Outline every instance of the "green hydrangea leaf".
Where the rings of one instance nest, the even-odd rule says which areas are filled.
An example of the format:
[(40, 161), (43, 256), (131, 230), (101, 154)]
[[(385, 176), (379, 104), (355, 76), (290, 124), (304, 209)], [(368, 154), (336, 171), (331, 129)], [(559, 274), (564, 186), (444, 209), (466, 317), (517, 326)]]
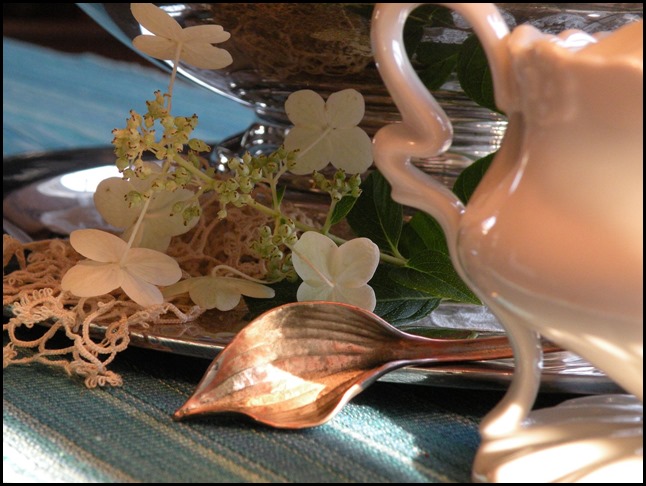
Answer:
[(331, 220), (331, 225), (336, 224), (343, 220), (352, 209), (357, 201), (357, 197), (348, 196), (344, 196), (336, 205), (332, 213)]
[(417, 69), (419, 78), (430, 91), (438, 90), (448, 79), (457, 66), (458, 54), (460, 48), (460, 44), (444, 44), (428, 42), (421, 42), (417, 48), (416, 53), (416, 60), (422, 66)]
[(393, 201), (391, 197), (391, 187), (383, 176), (377, 171), (373, 171), (366, 179), (362, 185), (362, 193), (349, 213), (346, 219), (357, 236), (366, 237), (378, 245), (381, 250), (396, 254), (403, 225), (403, 206)]
[(476, 36), (472, 35), (466, 39), (460, 47), (457, 64), (457, 75), (461, 86), (466, 95), (470, 97), (473, 101), (493, 111), (499, 111), (495, 104), (493, 82), (488, 62), (483, 48)]
[(377, 303), (374, 312), (393, 325), (397, 326), (417, 321), (431, 313), (439, 304), (441, 299), (400, 284), (393, 280), (390, 276), (393, 267), (388, 265), (380, 265), (375, 274), (369, 283), (376, 293)]
[(287, 185), (281, 185), (276, 188), (277, 201), (279, 205), (282, 201), (284, 197), (286, 190)]
[(414, 255), (409, 259), (406, 267), (392, 269), (390, 276), (393, 281), (410, 288), (439, 298), (443, 298), (465, 303), (480, 304), (479, 300), (461, 279), (455, 270), (448, 255), (435, 250), (425, 250)]
[(447, 255), (449, 253), (445, 235), (438, 222), (431, 216), (426, 213), (419, 211), (413, 215), (406, 225), (405, 230), (413, 231), (419, 237), (423, 244), (423, 249), (429, 249), (438, 251)]
[(453, 187), (453, 191), (460, 199), (463, 203), (467, 203), (495, 157), (496, 153), (493, 153), (479, 159), (461, 172)]

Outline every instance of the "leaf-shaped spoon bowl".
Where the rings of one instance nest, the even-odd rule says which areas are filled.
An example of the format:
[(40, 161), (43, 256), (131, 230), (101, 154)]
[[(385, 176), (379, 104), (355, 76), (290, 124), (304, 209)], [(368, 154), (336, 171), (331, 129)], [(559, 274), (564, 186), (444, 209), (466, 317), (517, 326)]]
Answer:
[(317, 426), (329, 420), (350, 400), (387, 372), (408, 365), (467, 360), (481, 360), (513, 357), (513, 352), (506, 337), (493, 337), (478, 339), (434, 339), (403, 333), (369, 311), (349, 305), (332, 302), (299, 302), (277, 307), (261, 315), (246, 326), (212, 363), (191, 397), (173, 415), (177, 420), (196, 415), (225, 412), (237, 412), (274, 427), (295, 429)]

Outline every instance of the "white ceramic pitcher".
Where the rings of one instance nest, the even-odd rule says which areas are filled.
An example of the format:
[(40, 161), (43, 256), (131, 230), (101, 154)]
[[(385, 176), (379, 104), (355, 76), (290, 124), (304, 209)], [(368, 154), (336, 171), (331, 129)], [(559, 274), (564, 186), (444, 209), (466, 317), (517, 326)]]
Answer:
[(407, 58), (401, 33), (407, 16), (418, 4), (377, 4), (373, 18), (372, 44), (379, 71), (401, 113), (404, 122), (383, 127), (374, 138), (375, 164), (393, 186), (392, 197), (401, 203), (425, 211), (437, 219), (446, 233), (453, 263), (465, 280), (501, 321), (513, 343), (516, 360), (515, 377), (506, 396), (480, 427), (484, 440), (508, 436), (519, 430), (533, 405), (539, 384), (541, 361), (539, 334), (582, 356), (643, 402), (643, 21), (632, 23), (610, 34), (594, 36), (570, 30), (558, 36), (545, 35), (530, 26), (518, 26), (511, 33), (494, 4), (441, 4), (461, 14), (471, 25), (483, 45), (492, 70), (497, 105), (510, 119), (501, 149), (466, 207), (443, 185), (411, 165), (410, 158), (435, 156), (447, 149), (451, 141), (451, 125), (445, 114), (417, 77)]

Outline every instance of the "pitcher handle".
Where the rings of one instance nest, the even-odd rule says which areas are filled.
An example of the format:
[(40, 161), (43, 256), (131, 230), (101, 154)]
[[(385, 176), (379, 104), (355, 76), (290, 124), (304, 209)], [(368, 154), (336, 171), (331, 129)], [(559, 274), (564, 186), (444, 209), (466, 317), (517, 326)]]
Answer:
[[(417, 76), (408, 59), (403, 43), (403, 28), (408, 15), (420, 3), (402, 3), (398, 4), (376, 4), (373, 15), (371, 36), (375, 60), (382, 78), (402, 116), (403, 122), (399, 124), (391, 124), (379, 129), (373, 140), (374, 161), (376, 165), (392, 186), (392, 197), (400, 203), (425, 211), (436, 219), (445, 233), (452, 258), (456, 254), (455, 243), (459, 221), (464, 209), (463, 204), (448, 188), (410, 164), (411, 157), (430, 157), (438, 155), (447, 150), (452, 141), (452, 127), (448, 117)], [(448, 7), (461, 14), (472, 26), (484, 46), (493, 74), (496, 101), (503, 111), (508, 104), (509, 88), (507, 80), (509, 60), (502, 40), (510, 32), (500, 13), (493, 4), (480, 4), (442, 3), (437, 5)]]
[[(428, 157), (438, 155), (449, 147), (452, 136), (452, 127), (447, 116), (417, 76), (408, 60), (403, 41), (403, 27), (408, 14), (420, 4), (378, 4), (375, 8), (372, 24), (372, 44), (376, 62), (382, 78), (402, 116), (402, 123), (387, 125), (379, 130), (373, 139), (374, 163), (392, 185), (392, 197), (401, 203), (425, 211), (436, 219), (445, 233), (453, 265), (465, 282), (479, 295), (478, 288), (471, 284), (458, 256), (457, 239), (460, 222), (465, 207), (457, 197), (439, 181), (426, 174), (411, 164), (411, 157)], [(520, 429), (535, 400), (540, 382), (542, 355), (538, 333), (520, 323), (517, 318), (485, 295), (480, 296), (498, 318), (506, 331), (511, 343), (516, 361), (512, 382), (503, 400), (483, 420), (480, 430), (484, 439), (504, 437)], [(454, 9), (470, 23), (483, 45), (492, 71), (496, 101), (499, 108), (515, 117), (514, 110), (510, 103), (516, 97), (511, 88), (506, 36), (510, 33), (494, 4), (440, 4)], [(501, 173), (495, 162), (514, 159), (503, 154), (505, 150), (516, 151), (515, 144), (504, 144), (489, 173), (493, 176)], [(507, 134), (520, 129), (521, 123), (510, 123)]]

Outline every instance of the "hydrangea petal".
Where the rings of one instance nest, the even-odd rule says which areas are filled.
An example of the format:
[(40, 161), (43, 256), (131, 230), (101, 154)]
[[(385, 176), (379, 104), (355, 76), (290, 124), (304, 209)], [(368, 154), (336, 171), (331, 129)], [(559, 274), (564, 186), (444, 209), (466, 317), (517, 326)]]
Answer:
[(223, 27), (219, 25), (200, 25), (198, 26), (193, 26), (184, 28), (181, 35), (182, 43), (199, 42), (204, 42), (210, 44), (219, 43), (227, 41), (231, 36), (229, 32), (224, 31)]
[(177, 43), (174, 41), (167, 38), (147, 35), (139, 35), (132, 41), (135, 48), (154, 58), (162, 60), (172, 60), (176, 58)]
[[(171, 237), (186, 233), (194, 227), (199, 220), (198, 215), (185, 223), (182, 213), (174, 210), (176, 203), (191, 200), (195, 196), (192, 191), (185, 189), (178, 189), (171, 192), (164, 191), (155, 193), (152, 197), (148, 210), (139, 228), (139, 232), (134, 241), (134, 245), (164, 251), (168, 248)], [(128, 181), (120, 178), (109, 178), (101, 182), (98, 186), (94, 198), (95, 206), (106, 222), (111, 225), (125, 230), (122, 236), (123, 240), (129, 240), (131, 233), (132, 227), (140, 216), (141, 206), (130, 206), (125, 199), (127, 194), (134, 190), (141, 192), (148, 190), (153, 179)], [(155, 169), (159, 168), (154, 164)]]
[(227, 311), (236, 307), (239, 303), (242, 295), (234, 289), (227, 288), (227, 286), (219, 285), (218, 278), (211, 278), (207, 277), (199, 280), (192, 284), (190, 289), (189, 294), (194, 303), (203, 308), (209, 309), (216, 308), (222, 311)]
[(363, 118), (365, 113), (365, 102), (363, 96), (357, 91), (353, 89), (346, 89), (329, 95), (326, 104), (327, 120), (330, 126), (343, 129), (357, 126)]
[(219, 310), (224, 311), (228, 311), (233, 309), (240, 303), (241, 297), (240, 293), (230, 289), (226, 288), (219, 288), (217, 293), (215, 295), (215, 307)]
[[(160, 231), (152, 224), (141, 223), (137, 236), (133, 240), (133, 246), (150, 249), (161, 252), (165, 252), (170, 245), (172, 237)], [(134, 227), (130, 227), (122, 234), (122, 238), (129, 241)]]
[(209, 309), (216, 308), (223, 311), (231, 310), (239, 304), (242, 295), (258, 298), (271, 298), (275, 297), (275, 291), (270, 287), (257, 283), (238, 278), (228, 277), (194, 277), (177, 283), (165, 288), (162, 292), (164, 296), (168, 298), (187, 292), (195, 304), (203, 308)]
[(205, 42), (183, 43), (180, 59), (189, 64), (201, 69), (220, 69), (230, 65), (233, 61), (231, 54), (226, 50), (214, 46)]
[[(154, 194), (150, 204), (146, 215), (152, 220), (156, 220), (154, 224), (168, 224), (167, 230), (169, 234), (176, 235), (186, 232), (177, 226), (180, 221), (182, 223), (178, 226), (183, 226), (183, 218), (181, 212), (174, 211), (177, 203), (189, 201), (194, 197), (195, 193), (187, 189), (178, 189), (171, 192), (163, 191)], [(176, 218), (169, 224), (166, 220)]]
[(369, 285), (365, 285), (356, 288), (340, 287), (334, 287), (333, 298), (334, 301), (345, 303), (357, 306), (372, 312), (376, 306), (376, 296), (374, 290)]
[(201, 308), (208, 309), (216, 308), (215, 297), (215, 290), (206, 276), (202, 278), (190, 279), (189, 290), (189, 295), (192, 301)]
[(148, 307), (154, 305), (158, 305), (163, 303), (163, 297), (161, 291), (155, 286), (138, 277), (127, 272), (123, 272), (123, 279), (120, 286), (126, 295), (132, 300), (143, 307)]
[(325, 106), (325, 102), (319, 94), (311, 90), (301, 90), (290, 94), (285, 103), (285, 111), (290, 121), (296, 126), (326, 127), (328, 123)]
[(70, 235), (70, 244), (76, 251), (85, 257), (98, 262), (118, 262), (127, 249), (127, 243), (118, 237), (110, 233), (95, 229), (83, 229), (73, 231)]
[(373, 311), (376, 305), (375, 291), (366, 283), (372, 278), (379, 262), (380, 253), (378, 247), (367, 238), (358, 238), (345, 243), (339, 247), (329, 238), (316, 232), (305, 232), (293, 247), (292, 262), (296, 271), (303, 281), (296, 292), (298, 301), (318, 300), (344, 302)]
[(358, 287), (366, 284), (373, 276), (379, 263), (380, 253), (378, 246), (368, 238), (357, 238), (346, 242), (340, 246), (335, 254), (332, 264), (332, 273), (335, 277), (336, 283), (343, 287)]
[(215, 277), (219, 280), (219, 285), (223, 287), (228, 287), (243, 295), (255, 298), (271, 298), (275, 297), (275, 291), (271, 287), (258, 283), (239, 278), (225, 277)]
[(322, 280), (322, 276), (329, 281), (333, 281), (330, 272), (330, 266), (334, 256), (334, 252), (338, 249), (335, 243), (329, 238), (319, 233), (313, 231), (309, 231), (302, 234), (299, 240), (293, 247), (292, 262), (295, 270), (300, 277), (305, 281), (313, 281)]
[[(284, 146), (286, 150), (291, 151), (297, 150), (302, 152), (296, 154), (296, 158), (294, 166), (291, 170), (292, 173), (298, 175), (310, 174), (314, 171), (322, 170), (330, 162), (330, 147), (323, 136), (324, 130), (314, 127), (297, 126), (290, 129), (284, 141)], [(307, 148), (307, 151), (302, 151)]]
[(150, 3), (131, 3), (131, 11), (136, 20), (146, 29), (157, 36), (165, 37), (170, 39), (179, 40), (181, 35), (182, 27), (170, 15), (160, 8)]
[[(153, 249), (158, 251), (165, 252), (170, 244), (171, 237), (186, 233), (192, 229), (199, 221), (199, 215), (186, 222), (182, 213), (174, 210), (176, 203), (185, 201), (193, 198), (194, 192), (184, 189), (179, 189), (173, 192), (159, 192), (154, 195), (147, 212), (139, 228), (139, 232), (134, 241), (136, 246)], [(125, 240), (130, 238), (132, 227), (122, 234)]]
[(111, 225), (117, 228), (127, 228), (135, 223), (142, 208), (131, 207), (126, 200), (126, 195), (133, 190), (133, 185), (128, 181), (117, 177), (113, 177), (103, 180), (98, 185), (94, 197), (94, 203), (96, 208), (106, 222)]
[(302, 282), (297, 290), (297, 299), (299, 302), (314, 301), (334, 301), (332, 287), (326, 285), (319, 281), (319, 282), (310, 283), (306, 282)]
[(358, 127), (352, 127), (350, 128), (332, 130), (328, 136), (328, 142), (332, 148), (332, 155), (331, 162), (335, 167), (343, 169), (350, 174), (357, 174), (365, 172), (371, 165), (373, 161), (372, 147), (372, 143), (370, 138), (365, 131)]
[(294, 166), (290, 171), (297, 175), (302, 175), (323, 169), (328, 163), (332, 163), (337, 169), (343, 169), (346, 173), (355, 174), (364, 172), (372, 165), (372, 142), (367, 133), (357, 126), (365, 114), (365, 103), (361, 94), (353, 89), (346, 89), (330, 95), (326, 103), (318, 94), (310, 90), (303, 90), (292, 93), (285, 103), (285, 109), (294, 126), (287, 134), (284, 143), (285, 149), (289, 151), (298, 150)]
[(186, 293), (188, 293), (192, 285), (194, 285), (195, 281), (199, 279), (204, 279), (209, 277), (196, 277), (183, 280), (162, 289), (162, 295), (167, 299)]
[(61, 288), (79, 297), (92, 297), (106, 294), (120, 287), (123, 277), (123, 272), (116, 263), (101, 263), (90, 260), (86, 260), (80, 262), (68, 270), (63, 277), (61, 281)]
[(213, 43), (223, 42), (230, 38), (230, 34), (218, 25), (191, 26), (184, 29), (169, 15), (161, 9), (151, 4), (132, 4), (132, 11), (135, 17), (142, 26), (155, 35), (139, 35), (133, 41), (133, 45), (141, 51), (155, 58), (165, 60), (175, 60), (179, 55), (179, 59), (198, 68), (207, 69), (220, 69), (232, 63), (232, 57), (228, 51), (214, 47)]
[(128, 253), (123, 263), (123, 268), (130, 274), (155, 285), (170, 285), (175, 283), (181, 279), (182, 272), (176, 260), (166, 254), (146, 248), (133, 248)]

